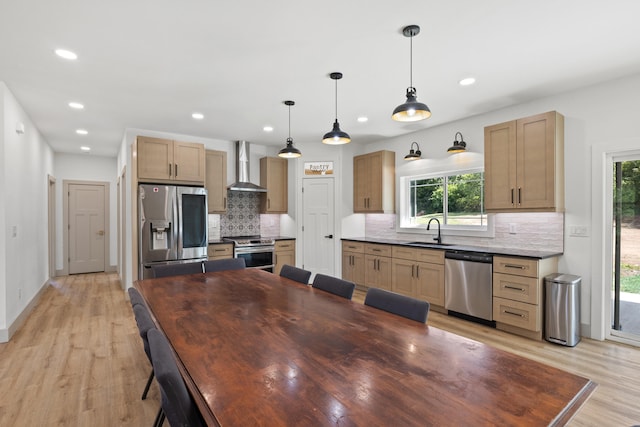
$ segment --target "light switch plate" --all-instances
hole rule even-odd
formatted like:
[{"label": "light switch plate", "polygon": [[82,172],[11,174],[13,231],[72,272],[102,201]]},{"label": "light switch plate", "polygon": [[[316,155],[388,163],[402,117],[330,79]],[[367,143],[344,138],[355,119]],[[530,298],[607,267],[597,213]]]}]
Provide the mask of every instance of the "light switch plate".
[{"label": "light switch plate", "polygon": [[570,226],[569,229],[569,235],[575,237],[587,237],[589,236],[588,227],[586,226]]}]

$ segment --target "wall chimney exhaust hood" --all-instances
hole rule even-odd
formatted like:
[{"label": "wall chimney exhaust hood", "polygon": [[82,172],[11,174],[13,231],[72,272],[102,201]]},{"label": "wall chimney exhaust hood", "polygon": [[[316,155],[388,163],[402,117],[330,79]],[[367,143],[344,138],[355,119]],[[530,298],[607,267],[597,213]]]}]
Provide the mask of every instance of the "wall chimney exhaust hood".
[{"label": "wall chimney exhaust hood", "polygon": [[250,143],[246,141],[236,141],[236,182],[228,187],[228,190],[234,191],[257,192],[266,192],[266,189],[250,182],[249,168],[250,158]]}]

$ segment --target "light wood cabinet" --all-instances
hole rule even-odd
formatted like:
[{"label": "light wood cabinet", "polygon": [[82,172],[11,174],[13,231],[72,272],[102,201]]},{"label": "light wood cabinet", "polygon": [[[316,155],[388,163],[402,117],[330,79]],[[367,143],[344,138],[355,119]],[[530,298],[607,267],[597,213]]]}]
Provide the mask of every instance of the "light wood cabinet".
[{"label": "light wood cabinet", "polygon": [[261,202],[261,213],[287,213],[288,209],[288,164],[286,159],[278,157],[265,157],[260,159],[260,185],[268,190],[262,197]]},{"label": "light wood cabinet", "polygon": [[285,264],[295,266],[295,240],[279,240],[275,242],[275,251],[274,255],[275,259],[274,274],[280,274],[280,271]]},{"label": "light wood cabinet", "polygon": [[342,244],[342,278],[345,280],[351,281],[360,286],[364,286],[365,280],[365,263],[364,244],[359,242],[343,241]]},{"label": "light wood cabinet", "polygon": [[484,151],[485,173],[485,207],[488,212],[530,211],[562,211],[564,206],[564,116],[553,111],[529,117],[485,127],[484,132],[485,146]]},{"label": "light wood cabinet", "polygon": [[395,213],[395,152],[384,150],[363,155],[355,156],[353,161],[354,177],[354,213]]},{"label": "light wood cabinet", "polygon": [[205,177],[205,150],[203,144],[176,141],[142,136],[137,136],[137,161],[138,181],[143,182],[165,182],[195,184],[204,185]]},{"label": "light wood cabinet", "polygon": [[426,300],[433,306],[444,307],[444,251],[440,250],[416,248],[409,248],[401,246],[392,246],[392,291],[415,298]]},{"label": "light wood cabinet", "polygon": [[208,213],[226,213],[227,205],[227,153],[223,151],[206,150],[206,174],[205,185],[208,195]]},{"label": "light wood cabinet", "polygon": [[387,245],[373,244],[365,244],[364,248],[365,256],[365,269],[364,267],[365,283],[365,287],[374,287],[391,290],[391,246]]},{"label": "light wood cabinet", "polygon": [[223,243],[221,244],[210,244],[207,249],[208,260],[212,260],[233,258],[233,243]]},{"label": "light wood cabinet", "polygon": [[557,270],[557,258],[536,259],[494,256],[493,261],[493,317],[496,322],[496,328],[539,340],[542,339],[542,329],[544,309],[543,291],[544,287],[544,277]]}]

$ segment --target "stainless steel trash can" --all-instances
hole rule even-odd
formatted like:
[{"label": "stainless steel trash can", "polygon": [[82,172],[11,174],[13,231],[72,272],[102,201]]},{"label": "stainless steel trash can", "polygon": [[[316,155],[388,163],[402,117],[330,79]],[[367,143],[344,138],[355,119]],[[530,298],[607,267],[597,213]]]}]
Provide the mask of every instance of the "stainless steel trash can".
[{"label": "stainless steel trash can", "polygon": [[580,293],[581,277],[575,275],[558,273],[554,273],[545,277],[546,306],[545,311],[545,339],[550,342],[573,347],[580,341]]}]

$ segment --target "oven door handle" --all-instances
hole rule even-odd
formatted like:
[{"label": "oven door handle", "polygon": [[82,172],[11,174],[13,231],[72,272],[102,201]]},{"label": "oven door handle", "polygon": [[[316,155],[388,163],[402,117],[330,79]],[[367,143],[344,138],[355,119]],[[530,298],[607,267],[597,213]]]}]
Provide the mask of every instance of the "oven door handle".
[{"label": "oven door handle", "polygon": [[272,246],[260,246],[256,247],[246,247],[236,248],[235,250],[235,255],[242,254],[263,253],[267,253],[271,252],[271,253],[275,251],[275,248]]}]

